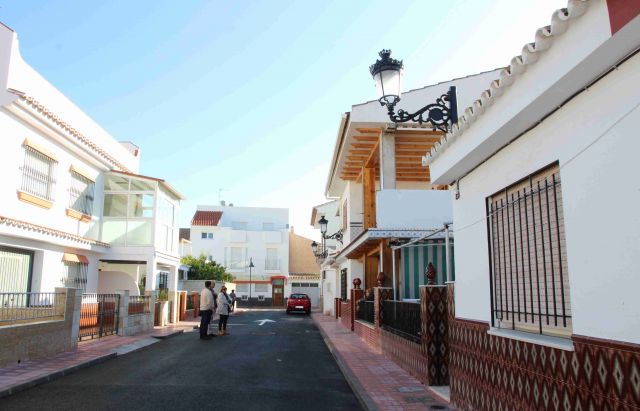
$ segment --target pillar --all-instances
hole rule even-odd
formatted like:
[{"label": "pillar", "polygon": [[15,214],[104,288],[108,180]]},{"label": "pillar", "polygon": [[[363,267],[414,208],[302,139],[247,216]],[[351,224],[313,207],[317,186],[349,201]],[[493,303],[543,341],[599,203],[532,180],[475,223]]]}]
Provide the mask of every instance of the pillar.
[{"label": "pillar", "polygon": [[118,315],[118,335],[123,336],[128,335],[129,323],[129,318],[128,314],[129,308],[129,300],[130,290],[117,290],[116,292],[120,297]]},{"label": "pillar", "polygon": [[396,169],[395,146],[395,135],[384,132],[380,136],[379,146],[380,148],[379,152],[380,158],[380,171],[381,189],[396,189]]},{"label": "pillar", "polygon": [[357,301],[363,298],[364,298],[364,292],[365,291],[360,288],[356,289],[352,289],[351,292],[351,298],[350,302],[351,308],[351,331],[355,330],[354,329],[354,325],[356,316],[356,311],[358,307]]}]

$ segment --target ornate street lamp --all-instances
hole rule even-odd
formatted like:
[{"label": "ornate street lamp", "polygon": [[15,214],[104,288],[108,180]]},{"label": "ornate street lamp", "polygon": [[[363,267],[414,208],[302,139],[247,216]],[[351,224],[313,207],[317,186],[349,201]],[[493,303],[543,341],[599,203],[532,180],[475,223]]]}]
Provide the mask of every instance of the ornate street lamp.
[{"label": "ornate street lamp", "polygon": [[329,236],[326,235],[328,227],[328,220],[322,215],[318,223],[320,224],[321,236],[321,243],[320,248],[317,242],[313,241],[311,244],[312,251],[317,258],[325,258],[328,256],[328,252],[325,240],[330,239],[334,239],[339,242],[342,243],[343,234],[340,230],[333,234]]},{"label": "ornate street lamp", "polygon": [[249,293],[249,304],[251,307],[252,303],[251,297],[252,279],[252,268],[256,267],[255,266],[252,261],[252,258],[250,258],[250,265],[249,263],[250,274]]},{"label": "ornate street lamp", "polygon": [[435,103],[429,104],[412,114],[402,109],[395,113],[395,106],[401,99],[401,90],[403,70],[403,61],[390,58],[391,50],[382,50],[379,54],[380,58],[370,67],[370,72],[374,79],[379,95],[380,104],[387,107],[389,117],[394,123],[411,122],[416,122],[420,124],[429,123],[435,132],[436,129],[447,132],[453,124],[457,122],[457,107],[456,88],[451,86],[448,92],[437,98]]}]

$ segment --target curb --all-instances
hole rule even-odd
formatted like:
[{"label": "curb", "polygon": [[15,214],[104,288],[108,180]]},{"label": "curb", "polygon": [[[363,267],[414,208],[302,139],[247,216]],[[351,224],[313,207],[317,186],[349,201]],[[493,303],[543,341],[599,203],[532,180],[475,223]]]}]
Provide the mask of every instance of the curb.
[{"label": "curb", "polygon": [[184,329],[179,329],[181,330],[176,330],[172,332],[160,335],[153,335],[150,337],[157,339],[162,340],[166,339],[171,338],[184,333]]},{"label": "curb", "polygon": [[1,391],[0,392],[0,398],[2,398],[51,381],[55,380],[85,368],[96,365],[116,357],[117,353],[113,352],[73,366],[64,369],[35,379],[14,385]]},{"label": "curb", "polygon": [[327,347],[334,358],[338,366],[355,395],[358,400],[364,409],[370,411],[379,411],[378,407],[361,384],[356,376],[346,364],[341,354],[336,349],[334,345],[326,333],[318,323],[316,320],[314,315],[311,316],[323,339]]}]

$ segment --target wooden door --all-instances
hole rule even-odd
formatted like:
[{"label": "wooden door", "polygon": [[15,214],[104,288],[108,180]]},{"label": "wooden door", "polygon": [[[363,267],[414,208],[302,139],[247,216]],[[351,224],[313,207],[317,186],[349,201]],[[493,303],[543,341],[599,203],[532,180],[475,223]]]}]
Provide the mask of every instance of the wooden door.
[{"label": "wooden door", "polygon": [[272,281],[272,302],[273,306],[284,306],[284,280],[280,279],[277,279]]}]

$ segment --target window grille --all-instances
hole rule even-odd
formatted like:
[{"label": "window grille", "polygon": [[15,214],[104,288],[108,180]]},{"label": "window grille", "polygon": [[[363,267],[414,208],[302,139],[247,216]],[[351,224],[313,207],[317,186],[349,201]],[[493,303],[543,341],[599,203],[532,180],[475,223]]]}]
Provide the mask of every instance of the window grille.
[{"label": "window grille", "polygon": [[342,301],[347,301],[347,270],[346,268],[341,270],[341,285],[340,283],[341,289],[341,297]]},{"label": "window grille", "polygon": [[70,208],[86,215],[92,215],[92,210],[94,198],[94,189],[95,183],[85,177],[74,171],[71,171],[70,201],[69,208]]},{"label": "window grille", "polygon": [[258,297],[258,301],[263,301],[265,300],[265,296],[263,295],[259,295]]},{"label": "window grille", "polygon": [[238,292],[248,292],[249,290],[248,284],[244,283],[245,284],[236,284],[236,288]]},{"label": "window grille", "polygon": [[559,167],[556,163],[498,192],[487,199],[492,298],[494,326],[563,337],[570,336],[572,328],[562,204],[562,197]]},{"label": "window grille", "polygon": [[64,262],[63,275],[61,282],[64,287],[74,288],[78,289],[82,289],[83,292],[86,291],[88,266],[87,264],[72,262]]},{"label": "window grille", "polygon": [[254,284],[254,288],[255,292],[267,292],[268,290],[268,284]]},{"label": "window grille", "polygon": [[24,164],[22,168],[22,178],[21,191],[50,201],[54,201],[55,180],[55,172],[57,161],[26,145],[25,152]]},{"label": "window grille", "polygon": [[159,272],[158,275],[158,289],[167,289],[168,287],[168,273],[166,272]]}]

